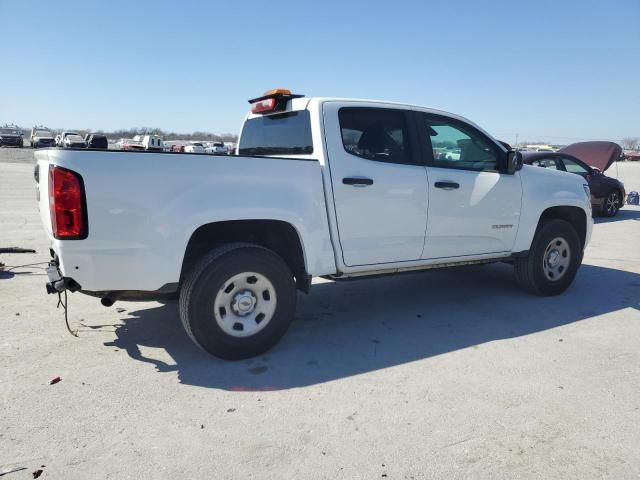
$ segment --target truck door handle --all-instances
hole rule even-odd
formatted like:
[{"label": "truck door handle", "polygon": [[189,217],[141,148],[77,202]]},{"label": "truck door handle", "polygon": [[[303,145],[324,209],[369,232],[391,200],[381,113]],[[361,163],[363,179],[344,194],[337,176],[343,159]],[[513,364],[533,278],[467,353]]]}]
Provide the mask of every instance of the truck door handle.
[{"label": "truck door handle", "polygon": [[449,181],[438,181],[440,182],[435,182],[435,188],[438,188],[448,190],[458,189],[460,186],[458,183]]},{"label": "truck door handle", "polygon": [[342,183],[346,185],[349,185],[359,187],[369,186],[373,184],[374,182],[373,180],[368,178],[352,177],[347,177],[342,179]]}]

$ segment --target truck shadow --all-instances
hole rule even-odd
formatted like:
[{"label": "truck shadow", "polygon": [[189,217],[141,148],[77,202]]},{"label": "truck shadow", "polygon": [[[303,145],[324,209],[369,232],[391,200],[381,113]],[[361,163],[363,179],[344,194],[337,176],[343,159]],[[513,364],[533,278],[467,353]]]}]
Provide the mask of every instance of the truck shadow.
[{"label": "truck shadow", "polygon": [[618,212],[614,217],[594,217],[594,224],[608,223],[631,220],[640,221],[640,209],[627,207],[620,210]]},{"label": "truck shadow", "polygon": [[[288,333],[276,347],[262,356],[250,360],[230,362],[211,357],[192,344],[181,327],[175,301],[161,306],[133,311],[115,331],[115,341],[104,344],[123,349],[134,359],[154,365],[158,372],[176,372],[180,383],[232,391],[267,391],[309,386],[403,364],[470,347],[480,348],[488,342],[528,335],[626,308],[637,308],[640,288],[640,274],[595,266],[583,265],[572,287],[565,294],[554,297],[537,297],[521,292],[515,284],[510,266],[502,264],[489,265],[408,274],[375,279],[314,285],[311,295],[299,295],[298,314]],[[171,364],[143,354],[146,347],[165,349],[175,363]]]}]

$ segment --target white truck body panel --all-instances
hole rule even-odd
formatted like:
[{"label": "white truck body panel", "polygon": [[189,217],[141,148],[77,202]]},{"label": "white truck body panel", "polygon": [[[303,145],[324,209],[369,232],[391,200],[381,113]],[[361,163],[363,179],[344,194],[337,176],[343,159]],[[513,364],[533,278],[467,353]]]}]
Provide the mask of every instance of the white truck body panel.
[{"label": "white truck body panel", "polygon": [[[194,231],[200,226],[217,221],[268,219],[287,222],[295,228],[302,241],[306,266],[313,275],[335,274],[335,264],[329,235],[319,162],[264,158],[177,154],[94,151],[85,152],[50,149],[36,152],[40,171],[40,214],[60,260],[62,273],[75,279],[87,291],[123,290],[153,291],[178,281],[187,244]],[[89,236],[84,240],[57,240],[52,237],[48,201],[47,169],[50,162],[82,174],[85,188],[89,223]]]}]

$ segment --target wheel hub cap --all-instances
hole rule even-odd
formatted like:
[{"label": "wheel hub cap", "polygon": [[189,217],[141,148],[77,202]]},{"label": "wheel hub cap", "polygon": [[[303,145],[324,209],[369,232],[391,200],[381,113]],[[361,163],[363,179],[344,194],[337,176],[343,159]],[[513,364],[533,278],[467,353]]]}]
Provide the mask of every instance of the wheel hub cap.
[{"label": "wheel hub cap", "polygon": [[543,271],[548,280],[556,281],[562,278],[565,274],[571,262],[571,251],[568,243],[564,238],[558,237],[552,240],[548,245],[543,256]]},{"label": "wheel hub cap", "polygon": [[255,309],[256,304],[257,300],[254,294],[249,290],[244,290],[239,292],[235,295],[233,299],[232,306],[233,311],[239,315],[243,316],[252,313]]},{"label": "wheel hub cap", "polygon": [[274,286],[268,278],[262,274],[255,272],[242,272],[227,279],[215,295],[213,310],[213,317],[220,328],[227,334],[234,337],[248,337],[256,334],[267,326],[274,316],[277,304],[276,291]]},{"label": "wheel hub cap", "polygon": [[560,253],[559,251],[554,249],[555,250],[550,251],[548,255],[548,261],[547,259],[548,264],[552,267],[556,267],[558,264],[560,260]]}]

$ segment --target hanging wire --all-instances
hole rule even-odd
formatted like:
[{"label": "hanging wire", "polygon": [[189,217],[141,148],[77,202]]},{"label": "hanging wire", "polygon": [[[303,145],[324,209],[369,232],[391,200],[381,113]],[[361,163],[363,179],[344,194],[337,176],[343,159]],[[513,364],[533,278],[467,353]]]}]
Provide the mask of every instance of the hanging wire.
[{"label": "hanging wire", "polygon": [[[68,319],[68,309],[67,292],[66,290],[63,292],[58,292],[58,303],[56,308],[63,307],[64,311],[64,315],[66,327],[69,333],[75,337],[79,337],[77,331],[73,331],[70,327]],[[62,295],[64,292],[64,303],[62,300]]]},{"label": "hanging wire", "polygon": [[[8,265],[4,266],[4,271],[11,271],[15,269],[28,267],[32,267],[44,264],[48,264],[50,262],[36,262],[38,263],[34,263],[19,265],[12,266]],[[35,267],[43,270],[47,269],[44,267]]]}]

